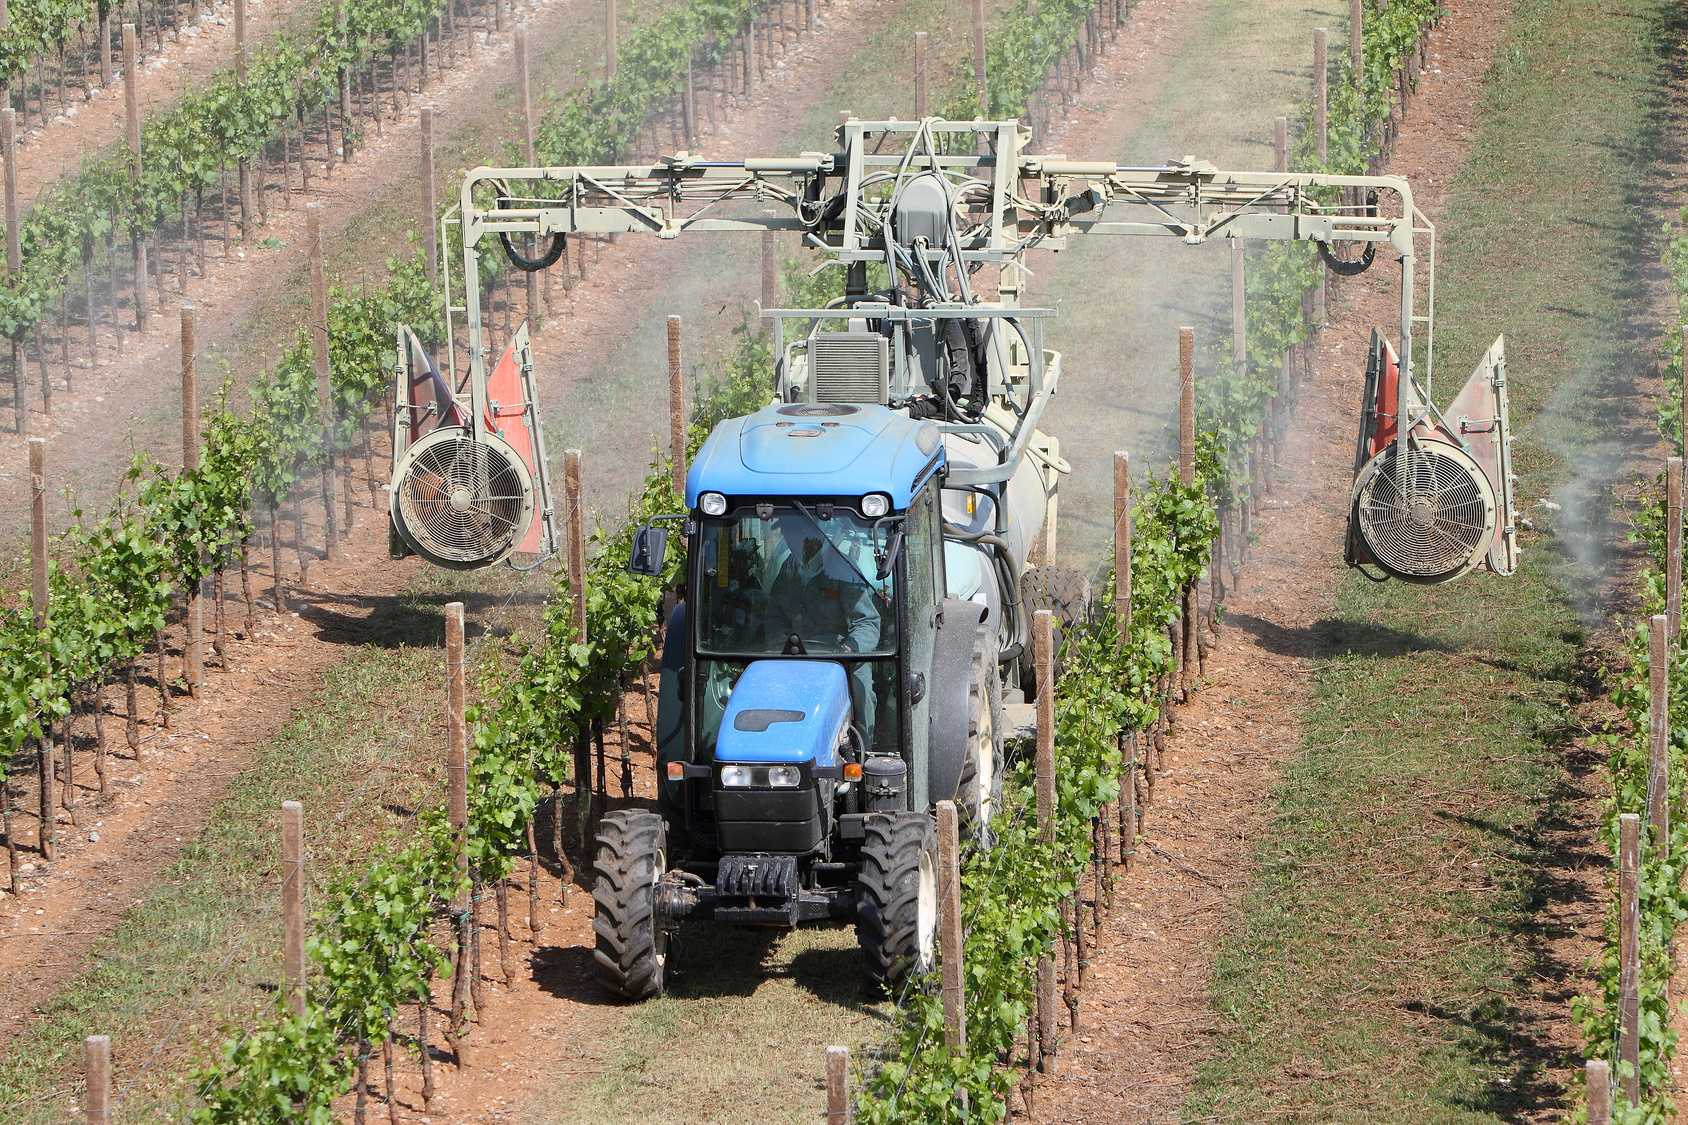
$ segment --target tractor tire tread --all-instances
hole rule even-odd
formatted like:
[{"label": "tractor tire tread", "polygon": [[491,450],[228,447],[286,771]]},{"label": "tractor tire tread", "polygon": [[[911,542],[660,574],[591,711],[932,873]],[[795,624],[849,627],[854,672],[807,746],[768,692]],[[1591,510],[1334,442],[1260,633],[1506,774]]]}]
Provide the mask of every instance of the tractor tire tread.
[{"label": "tractor tire tread", "polygon": [[597,854],[593,866],[597,876],[594,888],[595,975],[608,992],[634,1001],[660,995],[664,986],[658,934],[654,922],[653,874],[646,863],[653,865],[664,852],[664,824],[659,814],[624,809],[604,815],[597,837]]}]

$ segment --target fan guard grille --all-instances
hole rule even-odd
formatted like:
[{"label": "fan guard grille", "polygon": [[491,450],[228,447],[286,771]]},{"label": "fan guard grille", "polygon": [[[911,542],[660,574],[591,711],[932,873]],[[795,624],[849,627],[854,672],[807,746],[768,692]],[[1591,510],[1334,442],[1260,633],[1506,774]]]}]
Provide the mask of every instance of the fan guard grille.
[{"label": "fan guard grille", "polygon": [[1478,466],[1453,446],[1426,440],[1408,452],[1404,472],[1397,472],[1397,446],[1392,444],[1365,468],[1354,502],[1363,538],[1380,566],[1401,578],[1435,581],[1458,575],[1477,563],[1489,547],[1494,525],[1493,492]]},{"label": "fan guard grille", "polygon": [[422,554],[443,565],[488,566],[506,556],[525,531],[532,514],[532,483],[526,468],[508,446],[498,439],[475,440],[466,429],[438,430],[412,449],[395,488],[395,499],[405,537]]}]

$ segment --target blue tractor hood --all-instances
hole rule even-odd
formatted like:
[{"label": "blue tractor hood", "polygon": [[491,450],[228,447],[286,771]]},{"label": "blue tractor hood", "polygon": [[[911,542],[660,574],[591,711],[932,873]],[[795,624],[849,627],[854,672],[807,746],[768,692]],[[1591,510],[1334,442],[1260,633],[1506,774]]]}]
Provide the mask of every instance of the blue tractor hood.
[{"label": "blue tractor hood", "polygon": [[794,764],[812,761],[819,767],[838,765],[837,746],[840,730],[852,715],[846,674],[842,665],[829,661],[766,659],[749,663],[735,684],[723,715],[715,749],[716,762]]},{"label": "blue tractor hood", "polygon": [[718,492],[729,497],[850,497],[876,492],[888,494],[894,509],[906,509],[918,487],[945,457],[939,428],[931,422],[913,420],[884,406],[817,403],[773,404],[751,415],[722,422],[713,431],[693,461],[686,483],[686,506],[696,509],[700,492]]}]

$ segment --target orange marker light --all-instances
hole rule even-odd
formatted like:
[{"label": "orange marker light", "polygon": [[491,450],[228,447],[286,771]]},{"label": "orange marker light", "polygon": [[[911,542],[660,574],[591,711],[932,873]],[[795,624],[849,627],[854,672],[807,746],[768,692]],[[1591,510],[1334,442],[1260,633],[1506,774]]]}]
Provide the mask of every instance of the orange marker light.
[{"label": "orange marker light", "polygon": [[668,780],[683,780],[684,767],[682,763],[678,761],[672,761],[667,764],[666,771]]},{"label": "orange marker light", "polygon": [[848,763],[844,765],[843,774],[845,780],[859,780],[862,776],[862,766],[858,763]]}]

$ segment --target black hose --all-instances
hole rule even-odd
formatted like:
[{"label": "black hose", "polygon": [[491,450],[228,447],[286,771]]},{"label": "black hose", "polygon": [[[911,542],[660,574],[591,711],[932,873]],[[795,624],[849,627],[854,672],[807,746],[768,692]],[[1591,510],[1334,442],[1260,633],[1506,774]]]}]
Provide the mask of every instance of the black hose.
[{"label": "black hose", "polygon": [[508,232],[500,232],[499,237],[508,258],[512,265],[522,272],[533,273],[550,268],[561,258],[566,246],[566,233],[557,233],[552,236],[552,241],[548,250],[541,258],[531,259],[524,257],[514,248]]}]

